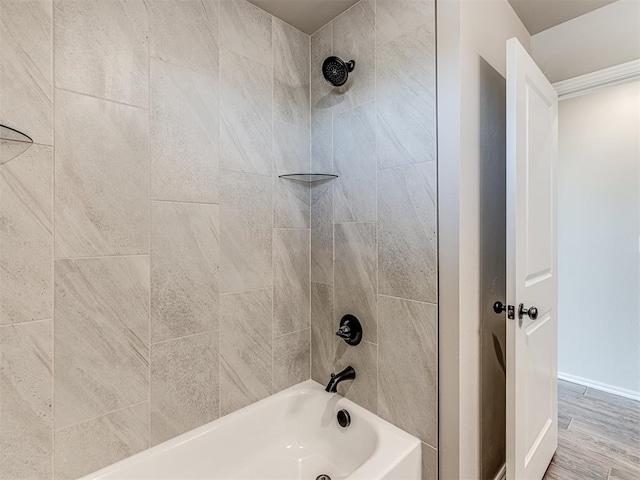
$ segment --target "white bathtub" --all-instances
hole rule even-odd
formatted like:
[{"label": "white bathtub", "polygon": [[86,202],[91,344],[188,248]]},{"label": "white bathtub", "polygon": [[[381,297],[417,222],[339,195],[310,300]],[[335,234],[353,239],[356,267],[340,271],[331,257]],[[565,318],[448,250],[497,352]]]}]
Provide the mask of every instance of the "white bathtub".
[{"label": "white bathtub", "polygon": [[[329,475],[332,480],[421,480],[421,446],[419,440],[337,394],[326,393],[321,385],[309,380],[157,446],[84,477],[84,480],[162,480],[221,479],[270,480],[314,480],[321,474]],[[346,428],[339,427],[336,418],[337,412],[345,408],[351,416],[351,425]]]}]

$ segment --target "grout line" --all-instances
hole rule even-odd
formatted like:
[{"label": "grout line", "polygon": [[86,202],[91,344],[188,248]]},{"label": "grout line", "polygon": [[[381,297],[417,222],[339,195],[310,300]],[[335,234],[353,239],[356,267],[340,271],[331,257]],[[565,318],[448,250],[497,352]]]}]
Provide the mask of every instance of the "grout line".
[{"label": "grout line", "polygon": [[41,319],[30,320],[22,322],[17,322],[4,324],[0,324],[0,329],[10,327],[18,327],[24,325],[29,325],[41,322],[53,321],[53,315],[52,317]]},{"label": "grout line", "polygon": [[439,125],[438,64],[438,1],[433,1],[433,23],[434,27],[433,36],[433,58],[434,76],[432,86],[434,94],[434,151],[436,164],[435,183],[435,193],[434,197],[435,209],[436,241],[436,263],[435,267],[436,293],[436,300],[438,304],[436,307],[436,377],[436,394],[435,398],[436,422],[436,442],[437,446],[436,467],[436,477],[439,478],[440,474],[440,426],[441,428],[440,415],[441,411],[440,406],[440,374],[441,370],[440,357],[440,347],[441,319],[439,302],[440,282],[440,221],[439,186],[440,179],[439,170]]},{"label": "grout line", "polygon": [[421,441],[422,444],[435,451],[436,453],[438,450],[438,449],[430,444],[430,443],[423,441]]},{"label": "grout line", "polygon": [[375,163],[375,207],[376,217],[375,230],[376,256],[375,260],[376,264],[376,293],[375,297],[376,307],[376,316],[375,316],[376,330],[376,415],[379,410],[378,400],[380,397],[380,352],[379,354],[380,334],[379,299],[379,287],[380,283],[379,266],[379,216],[378,193],[378,183],[379,179],[378,166],[378,120],[377,101],[378,95],[377,76],[377,58],[378,54],[377,47],[377,2],[374,2],[374,24],[373,28],[374,42],[374,102],[373,106],[374,112],[374,141]]},{"label": "grout line", "polygon": [[210,71],[200,70],[196,70],[191,67],[187,67],[183,65],[178,64],[164,58],[154,55],[149,52],[149,66],[152,60],[158,61],[165,64],[169,65],[175,68],[183,70],[192,74],[200,75],[212,78],[216,77],[216,75]]},{"label": "grout line", "polygon": [[274,335],[274,339],[280,339],[287,336],[300,333],[310,329],[310,326],[307,326],[307,327],[293,331],[282,334],[276,335]]},{"label": "grout line", "polygon": [[376,225],[378,221],[365,221],[367,222],[359,221],[354,221],[350,222],[334,222],[334,225]]},{"label": "grout line", "polygon": [[[152,407],[152,377],[151,375],[152,365],[152,287],[151,283],[152,247],[151,235],[152,227],[152,171],[151,152],[152,96],[151,63],[151,55],[152,25],[149,21],[148,39],[147,46],[148,90],[147,94],[148,100],[148,124],[149,132],[147,144],[148,168],[148,193],[149,197],[148,208],[149,219],[148,242],[149,261],[148,263],[149,269],[148,324],[148,342],[149,348],[148,353],[149,357],[148,368],[148,400],[149,404],[148,409],[148,432],[147,445],[149,449],[152,444],[152,417],[151,413]],[[149,19],[149,13],[147,10],[147,19]]]},{"label": "grout line", "polygon": [[137,105],[127,103],[98,96],[81,92],[76,91],[61,87],[56,86],[55,89],[70,93],[87,97],[107,102],[119,105],[135,108],[148,111],[149,109],[148,107],[144,107]]},{"label": "grout line", "polygon": [[100,259],[119,258],[142,257],[150,257],[149,252],[144,254],[134,254],[112,255],[97,256],[75,257],[54,257],[54,261],[65,260],[83,260]]},{"label": "grout line", "polygon": [[[313,187],[310,185],[308,201],[309,207],[308,211],[309,225],[309,327],[309,379],[313,378],[314,353],[313,348],[313,327],[314,323],[313,308],[313,284],[312,280],[313,274],[313,247],[312,243],[313,215]],[[312,67],[313,63],[312,58],[312,36],[308,35],[308,98],[309,140],[308,159],[309,171],[314,171],[313,150],[313,118],[312,111],[313,107],[312,102]]]},{"label": "grout line", "polygon": [[222,398],[223,394],[221,382],[222,364],[221,360],[222,356],[222,306],[222,293],[220,287],[222,278],[222,272],[221,265],[222,261],[221,222],[221,199],[222,195],[220,167],[221,161],[221,137],[222,126],[221,117],[222,103],[221,99],[222,95],[222,87],[221,60],[222,56],[220,42],[221,2],[217,1],[217,45],[218,61],[217,76],[218,98],[217,108],[218,110],[218,128],[217,151],[218,173],[217,171],[218,191],[218,198],[219,208],[217,217],[218,221],[217,229],[218,249],[218,317],[218,393],[217,397],[218,403],[218,418],[222,418]]},{"label": "grout line", "polygon": [[217,329],[212,329],[196,333],[181,336],[165,340],[154,342],[150,344],[150,347],[154,347],[162,345],[167,343],[176,341],[195,337],[209,334],[213,333],[219,330],[219,328],[215,328]]},{"label": "grout line", "polygon": [[[336,188],[335,183],[330,184],[331,194],[331,217],[330,221],[332,248],[331,254],[332,276],[332,280],[333,286],[331,290],[332,294],[331,324],[332,328],[327,334],[332,341],[329,342],[332,347],[330,351],[332,351],[332,358],[328,359],[332,370],[336,370],[336,350],[337,340],[333,335],[333,328],[337,319],[337,309],[335,279],[336,247],[335,236],[335,192]],[[335,113],[333,109],[330,110],[331,130],[331,136],[330,140],[331,148],[331,165],[332,173],[336,174],[335,155]],[[330,55],[334,55],[335,46],[334,44],[335,22],[331,20],[330,25],[330,38],[331,42],[330,51]]]},{"label": "grout line", "polygon": [[412,302],[420,304],[429,305],[437,307],[438,305],[437,303],[433,302],[424,301],[407,298],[395,296],[384,294],[377,294],[381,297],[384,297],[394,299],[405,301]]},{"label": "grout line", "polygon": [[269,285],[271,286],[268,286],[252,289],[236,291],[233,291],[220,293],[220,296],[227,296],[237,294],[253,292],[270,289],[273,288],[273,285]]},{"label": "grout line", "polygon": [[272,231],[271,274],[272,278],[271,295],[271,341],[272,345],[271,354],[271,392],[275,393],[277,389],[275,375],[276,371],[275,364],[276,353],[275,318],[276,313],[275,306],[276,301],[275,296],[276,291],[275,285],[275,207],[276,170],[275,153],[274,155],[275,135],[275,42],[273,41],[274,33],[274,21],[272,17],[270,24],[271,32],[271,105],[272,109],[271,122],[271,134],[272,170]]},{"label": "grout line", "polygon": [[[51,144],[40,143],[38,142],[33,141],[35,142],[22,142],[20,143],[25,143],[29,145],[24,151],[17,156],[12,158],[12,159],[1,164],[4,165],[12,161],[18,157],[22,155],[22,153],[26,152],[31,146],[35,146],[48,148],[52,148],[52,150],[54,146],[53,144],[53,140]],[[54,106],[53,108],[54,103],[52,103],[52,110],[54,110]],[[53,130],[55,130],[55,127],[53,127]]]},{"label": "grout line", "polygon": [[219,206],[219,202],[213,203],[215,202],[208,202],[192,201],[172,200],[160,199],[150,198],[150,202],[153,203],[175,203],[179,204],[202,205],[212,205]]},{"label": "grout line", "polygon": [[366,225],[371,226],[376,225],[377,222],[375,221],[369,221],[365,222],[335,222],[334,225]]},{"label": "grout line", "polygon": [[[329,357],[324,359],[324,367],[329,367],[329,372],[336,371],[336,354],[335,341],[332,331],[337,319],[335,278],[335,227],[334,223],[335,213],[335,185],[333,182],[328,188],[328,192],[324,192],[322,196],[328,194],[331,202],[330,216],[329,221],[331,249],[330,254],[331,281],[330,308],[330,323],[331,329],[327,330],[326,322],[323,319],[324,327],[321,334],[329,339]],[[330,159],[329,165],[330,173],[335,173],[334,152],[334,109],[332,108],[327,111],[329,126],[329,139],[322,138],[323,143],[328,143]],[[327,28],[327,34],[329,37],[329,56],[334,55],[334,22],[333,20],[321,28]],[[320,49],[321,43],[318,43],[318,48]],[[323,85],[320,77],[320,85]]]},{"label": "grout line", "polygon": [[308,245],[309,249],[308,264],[308,270],[309,294],[308,298],[309,316],[308,318],[309,336],[308,350],[309,354],[309,364],[308,379],[312,379],[312,357],[313,327],[312,320],[313,316],[312,301],[313,289],[312,291],[311,272],[312,265],[311,258],[311,229],[309,229],[308,236]]},{"label": "grout line", "polygon": [[253,172],[249,172],[230,168],[220,167],[220,170],[225,172],[246,175],[250,175],[256,177],[268,178],[272,178],[273,177],[275,172],[269,173],[270,174],[265,174]]},{"label": "grout line", "polygon": [[437,166],[437,162],[436,158],[431,160],[427,160],[398,165],[393,166],[391,167],[377,168],[378,172],[387,172],[397,170],[408,167],[420,165],[430,163],[436,163]]},{"label": "grout line", "polygon": [[56,143],[55,139],[56,127],[56,101],[57,95],[55,85],[56,67],[54,47],[55,43],[55,9],[51,1],[51,40],[52,90],[52,167],[51,171],[52,177],[52,196],[51,200],[52,204],[52,241],[51,264],[51,285],[52,289],[51,293],[52,311],[51,340],[52,355],[50,388],[51,386],[51,399],[52,403],[51,410],[51,478],[55,478],[56,450],[56,436],[55,427],[56,409],[55,386],[55,353],[56,349],[55,334],[56,315],[55,312],[55,272],[56,264],[55,260],[56,244]]},{"label": "grout line", "polygon": [[81,425],[107,416],[116,413],[148,403],[147,399],[142,401],[119,408],[106,412],[100,414],[90,418],[62,427],[54,429],[55,432],[59,432],[67,429]]}]

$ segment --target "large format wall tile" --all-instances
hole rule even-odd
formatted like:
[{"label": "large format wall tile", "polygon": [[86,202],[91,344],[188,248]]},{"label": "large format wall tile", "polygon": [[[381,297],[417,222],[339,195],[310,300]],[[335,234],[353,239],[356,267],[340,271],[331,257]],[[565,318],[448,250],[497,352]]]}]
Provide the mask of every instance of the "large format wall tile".
[{"label": "large format wall tile", "polygon": [[219,156],[218,152],[219,136],[219,103],[218,76],[198,73],[152,58],[151,64],[150,133],[151,175],[151,195],[153,199],[217,203],[219,186]]},{"label": "large format wall tile", "polygon": [[310,233],[308,229],[301,230],[277,229],[274,234],[274,332],[276,336],[310,328]]},{"label": "large format wall tile", "polygon": [[55,431],[55,480],[73,480],[144,450],[149,447],[149,406],[147,401],[130,407],[71,426]]},{"label": "large format wall tile", "polygon": [[219,413],[218,399],[219,395],[218,332],[216,331],[151,345],[151,444],[155,445],[187,431],[207,423],[217,418]]},{"label": "large format wall tile", "polygon": [[274,387],[275,391],[279,391],[309,379],[310,373],[310,330],[308,329],[274,338]]},{"label": "large format wall tile", "polygon": [[355,69],[344,86],[334,89],[332,94],[336,105],[334,109],[338,112],[369,102],[375,98],[375,72],[376,68],[375,41],[375,0],[361,0],[360,2],[333,21],[333,54],[341,58],[346,62],[353,59],[356,63]]},{"label": "large format wall tile", "polygon": [[221,292],[243,291],[273,286],[272,258],[273,196],[273,179],[269,177],[226,171],[222,171],[222,181],[220,213],[221,217]]},{"label": "large format wall tile", "polygon": [[148,107],[149,71],[148,67],[149,35],[149,21],[147,9],[144,0],[125,1],[121,0],[100,1],[90,0],[54,0],[54,37],[55,85],[60,88],[142,107]]},{"label": "large format wall tile", "polygon": [[378,49],[378,64],[385,67],[377,70],[377,148],[378,168],[388,168],[396,166],[436,160],[436,128],[435,61],[434,22],[415,29]]},{"label": "large format wall tile", "polygon": [[55,272],[55,428],[67,426],[148,399],[149,389],[148,371],[149,365],[149,266],[148,257],[126,257],[56,261]]},{"label": "large format wall tile", "polygon": [[436,168],[435,161],[383,171],[378,172],[378,207],[379,213],[378,236],[379,293],[404,298],[435,303],[437,299],[437,281]]},{"label": "large format wall tile", "polygon": [[338,327],[338,322],[335,321],[333,309],[333,286],[320,283],[311,283],[311,318],[311,378],[316,381],[322,384],[328,382],[331,373],[334,372],[336,349],[339,341],[335,333]]},{"label": "large format wall tile", "polygon": [[0,479],[50,479],[52,475],[52,442],[53,438],[52,403],[53,398],[52,383],[53,354],[52,348],[52,320],[0,327]]},{"label": "large format wall tile", "polygon": [[254,60],[246,58],[226,49],[221,50],[221,111],[220,154],[222,167],[229,170],[266,175],[271,175],[273,167],[272,146],[273,114],[272,81],[272,69]]},{"label": "large format wall tile", "polygon": [[26,152],[0,167],[0,324],[4,324],[51,318],[53,314],[52,258],[53,252],[53,152],[51,147],[32,145]]},{"label": "large format wall tile", "polygon": [[151,257],[151,342],[157,342],[218,329],[219,289],[219,209],[217,205],[159,202],[152,202]]},{"label": "large format wall tile", "polygon": [[225,415],[266,397],[273,392],[273,360],[272,317],[273,305],[271,288],[223,295],[221,299],[220,358],[220,411],[221,415]]},{"label": "large format wall tile", "polygon": [[311,118],[311,162],[313,171],[319,173],[333,173],[333,117],[332,112],[313,108]]},{"label": "large format wall tile", "polygon": [[[378,415],[432,445],[437,445],[437,376],[438,372],[437,331],[437,306],[389,297],[379,296],[379,328]],[[405,367],[411,365],[410,370]]]},{"label": "large format wall tile", "polygon": [[148,253],[149,217],[148,136],[148,111],[142,109],[59,90],[56,95],[56,111],[55,186],[56,190],[55,223],[56,257],[93,256]]},{"label": "large format wall tile", "polygon": [[[332,55],[333,33],[333,21],[314,33],[311,39],[311,170],[320,173],[334,173],[333,136],[333,116],[330,103],[335,99],[331,95],[332,87],[327,83],[322,74],[322,64],[326,57]],[[334,187],[336,179],[311,185],[311,228],[312,258],[311,275],[313,281],[325,283],[333,283],[333,209]]]},{"label": "large format wall tile", "polygon": [[[275,174],[277,175],[308,172],[310,168],[310,133],[308,127],[300,127],[276,121],[274,131],[274,152],[276,169]],[[276,228],[309,228],[310,202],[310,193],[309,184],[289,179],[275,178],[275,184],[274,215]]]},{"label": "large format wall tile", "polygon": [[245,0],[220,0],[220,42],[222,46],[236,53],[268,66],[272,66],[272,17],[268,13]]},{"label": "large format wall tile", "polygon": [[357,381],[346,381],[338,385],[338,393],[355,402],[374,413],[377,413],[377,408],[376,401],[378,389],[377,377],[378,359],[377,346],[368,342],[363,341],[357,346],[349,346],[345,342],[339,341],[336,349],[335,372],[340,371],[346,367],[351,366],[355,369],[357,377]]},{"label": "large format wall tile", "polygon": [[309,128],[310,116],[310,40],[309,36],[280,20],[273,18],[274,80],[275,115],[278,120],[292,124]]},{"label": "large format wall tile", "polygon": [[334,117],[334,162],[335,174],[339,176],[335,183],[335,200],[334,219],[335,223],[344,222],[376,222],[376,174],[375,103],[371,102]]},{"label": "large format wall tile", "polygon": [[148,3],[150,22],[150,49],[151,55],[176,65],[188,68],[195,71],[218,75],[218,0],[187,1],[183,0],[154,0]]},{"label": "large format wall tile", "polygon": [[2,48],[2,62],[0,62],[0,96],[2,107],[0,111],[0,123],[26,133],[35,143],[53,145],[53,77],[52,54],[52,0],[3,0],[1,4],[0,29],[0,44]]},{"label": "large format wall tile", "polygon": [[335,307],[336,322],[346,314],[355,315],[360,321],[364,329],[363,338],[372,343],[377,343],[376,297],[377,287],[376,264],[376,224],[353,224],[336,224],[335,229]]},{"label": "large format wall tile", "polygon": [[[378,48],[413,29],[435,19],[435,5],[434,0],[376,0],[376,39]],[[430,46],[435,46],[435,42],[431,42]]]},{"label": "large format wall tile", "polygon": [[311,108],[326,109],[331,106],[333,99],[331,95],[333,88],[324,78],[322,70],[322,65],[325,59],[333,54],[333,27],[334,23],[330,22],[314,33],[311,37],[310,79],[311,87]]},{"label": "large format wall tile", "polygon": [[333,284],[334,278],[334,230],[333,217],[334,205],[333,201],[334,193],[334,184],[335,180],[327,180],[329,181],[318,182],[311,185],[311,275],[312,281],[324,283]]}]

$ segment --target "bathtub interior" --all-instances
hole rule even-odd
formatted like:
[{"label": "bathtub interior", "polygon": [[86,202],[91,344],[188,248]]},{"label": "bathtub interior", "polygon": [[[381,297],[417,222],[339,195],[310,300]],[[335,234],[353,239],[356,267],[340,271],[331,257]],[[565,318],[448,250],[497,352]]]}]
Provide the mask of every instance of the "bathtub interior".
[{"label": "bathtub interior", "polygon": [[337,412],[343,408],[354,410],[353,404],[339,395],[327,395],[319,385],[310,381],[260,402],[230,415],[156,447],[122,463],[122,467],[112,466],[106,473],[85,477],[103,480],[128,479],[144,480],[181,479],[225,479],[264,480],[315,479],[323,473],[333,480],[344,480],[370,459],[378,447],[379,433],[357,410],[352,414],[352,424],[346,428],[340,427],[336,419]]}]

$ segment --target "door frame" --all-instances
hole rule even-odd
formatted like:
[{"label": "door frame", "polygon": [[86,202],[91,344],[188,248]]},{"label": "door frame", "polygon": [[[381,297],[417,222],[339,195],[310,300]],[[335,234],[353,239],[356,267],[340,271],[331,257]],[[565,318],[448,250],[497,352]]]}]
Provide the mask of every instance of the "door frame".
[{"label": "door frame", "polygon": [[[439,410],[438,414],[439,434],[439,461],[440,475],[450,475],[444,478],[457,478],[461,460],[473,454],[471,445],[463,439],[466,429],[461,423],[465,421],[464,414],[459,407],[460,396],[464,394],[460,373],[466,366],[462,365],[459,351],[461,330],[459,321],[460,267],[459,223],[461,219],[459,195],[461,189],[460,178],[460,137],[461,133],[460,112],[460,94],[452,94],[451,78],[461,78],[460,62],[446,62],[442,59],[459,48],[459,43],[439,41],[436,54],[437,72],[437,149],[438,171],[438,197],[439,327],[439,372],[438,376],[439,392]],[[613,85],[640,79],[640,59],[560,81],[552,84],[558,93],[558,101],[586,94]],[[459,10],[454,2],[438,2],[438,26],[459,27]],[[500,480],[504,474],[504,468],[495,479]]]}]

